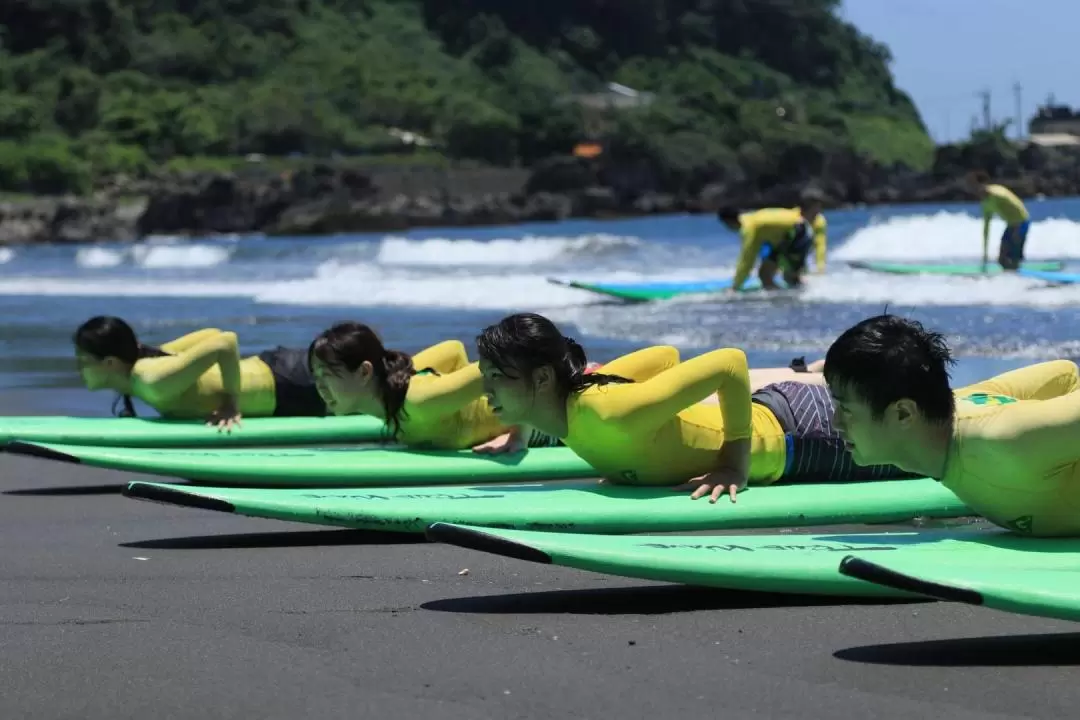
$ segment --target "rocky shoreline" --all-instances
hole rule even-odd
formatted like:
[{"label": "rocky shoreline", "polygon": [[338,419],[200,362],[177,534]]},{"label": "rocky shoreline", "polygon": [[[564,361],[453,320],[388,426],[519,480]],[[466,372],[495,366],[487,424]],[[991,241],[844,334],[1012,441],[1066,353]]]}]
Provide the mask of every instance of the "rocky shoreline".
[{"label": "rocky shoreline", "polygon": [[0,203],[0,245],[134,241],[152,235],[211,235],[221,233],[264,233],[274,235],[314,235],[334,233],[399,231],[421,226],[470,226],[582,218],[634,217],[653,214],[712,212],[723,203],[747,208],[794,203],[801,189],[812,183],[828,197],[827,207],[905,203],[931,203],[973,200],[961,182],[968,169],[983,168],[1022,197],[1080,195],[1080,148],[1049,148],[1029,144],[1010,155],[975,155],[947,146],[939,149],[933,170],[927,173],[873,166],[852,154],[812,157],[783,181],[747,177],[736,168],[718,169],[714,176],[687,189],[665,186],[662,173],[642,162],[604,163],[573,158],[553,158],[532,169],[347,169],[324,164],[293,172],[275,173],[256,165],[232,174],[188,173],[142,179],[114,178],[90,198],[44,197]]}]

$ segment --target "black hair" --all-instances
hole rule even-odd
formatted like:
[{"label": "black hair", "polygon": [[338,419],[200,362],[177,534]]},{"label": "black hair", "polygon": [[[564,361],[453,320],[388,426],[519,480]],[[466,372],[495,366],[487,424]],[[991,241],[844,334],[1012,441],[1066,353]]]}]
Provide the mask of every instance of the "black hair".
[{"label": "black hair", "polygon": [[[128,323],[118,317],[108,316],[95,316],[80,325],[73,335],[73,342],[78,349],[100,360],[110,357],[115,357],[130,365],[134,365],[139,359],[166,356],[170,354],[156,347],[144,345],[138,342],[135,332]],[[136,417],[136,412],[130,395],[120,394],[113,403],[112,412],[119,417]],[[117,409],[121,404],[123,409]]]},{"label": "black hair", "polygon": [[535,313],[520,313],[506,317],[498,323],[485,328],[476,339],[479,356],[489,362],[502,372],[510,370],[522,378],[530,379],[539,368],[549,365],[553,368],[560,395],[564,398],[591,386],[634,382],[621,376],[599,373],[585,373],[587,360],[583,347],[572,338],[564,336],[549,319]]},{"label": "black hair", "polygon": [[739,221],[740,212],[738,208],[731,206],[722,206],[717,212],[717,217],[719,221],[732,224],[739,224],[740,220]]},{"label": "black hair", "polygon": [[955,364],[943,334],[926,330],[919,322],[884,313],[865,320],[848,329],[833,342],[826,354],[824,373],[827,384],[844,392],[851,391],[868,404],[874,419],[882,418],[888,406],[900,399],[912,399],[927,420],[937,423],[951,423],[955,414],[955,400],[950,384],[949,366]]},{"label": "black hair", "polygon": [[[313,340],[308,349],[307,360],[309,371],[314,372],[313,363],[316,358],[335,372],[344,369],[353,373],[366,361],[372,364],[374,376],[384,408],[386,426],[391,437],[396,439],[401,430],[401,422],[408,417],[404,407],[411,378],[417,374],[411,355],[401,351],[386,349],[375,331],[365,324],[356,322],[340,322],[327,329]],[[438,374],[433,368],[425,368],[422,372]]]}]

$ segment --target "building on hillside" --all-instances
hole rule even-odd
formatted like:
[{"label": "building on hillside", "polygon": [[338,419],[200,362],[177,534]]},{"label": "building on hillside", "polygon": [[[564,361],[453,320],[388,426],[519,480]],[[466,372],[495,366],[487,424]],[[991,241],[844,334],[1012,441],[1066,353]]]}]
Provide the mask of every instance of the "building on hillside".
[{"label": "building on hillside", "polygon": [[1039,107],[1036,113],[1029,121],[1030,142],[1044,146],[1080,145],[1080,113],[1066,106],[1052,104],[1052,99],[1046,105]]}]

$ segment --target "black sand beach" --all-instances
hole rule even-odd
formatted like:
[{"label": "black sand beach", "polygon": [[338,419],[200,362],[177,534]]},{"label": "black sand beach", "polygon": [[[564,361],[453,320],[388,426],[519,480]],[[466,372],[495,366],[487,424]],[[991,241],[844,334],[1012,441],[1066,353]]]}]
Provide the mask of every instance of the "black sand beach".
[{"label": "black sand beach", "polygon": [[[748,718],[948,718],[1069,717],[1080,703],[1080,636],[1075,625],[944,603],[876,602],[738,593],[655,584],[521,562],[400,536],[341,531],[132,501],[118,494],[122,483],[140,477],[0,454],[0,639],[0,718],[109,719],[370,717],[435,718],[656,718],[662,716]],[[33,413],[25,395],[8,394],[6,414]]]}]

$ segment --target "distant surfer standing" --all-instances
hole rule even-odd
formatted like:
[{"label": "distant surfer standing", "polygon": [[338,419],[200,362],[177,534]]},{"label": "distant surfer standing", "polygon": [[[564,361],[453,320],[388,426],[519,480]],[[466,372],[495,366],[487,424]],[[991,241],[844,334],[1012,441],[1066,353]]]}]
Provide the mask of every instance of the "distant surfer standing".
[{"label": "distant surfer standing", "polygon": [[1023,202],[1009,189],[999,184],[990,184],[988,174],[982,170],[971,173],[969,183],[978,195],[981,201],[983,220],[983,266],[985,271],[989,261],[988,248],[990,223],[994,215],[1001,217],[1006,223],[1006,228],[1001,237],[998,258],[998,262],[1004,270],[1017,270],[1023,261],[1024,250],[1030,225],[1029,214]]},{"label": "distant surfer standing", "polygon": [[734,207],[721,208],[717,214],[719,220],[730,229],[740,233],[741,247],[732,288],[733,292],[741,290],[756,262],[760,259],[758,276],[764,288],[771,290],[780,288],[775,279],[778,272],[782,272],[784,283],[788,288],[800,286],[810,248],[814,246],[816,274],[824,273],[826,252],[826,221],[821,212],[824,200],[821,192],[811,189],[802,194],[800,208],[768,208],[749,213],[741,213]]}]

